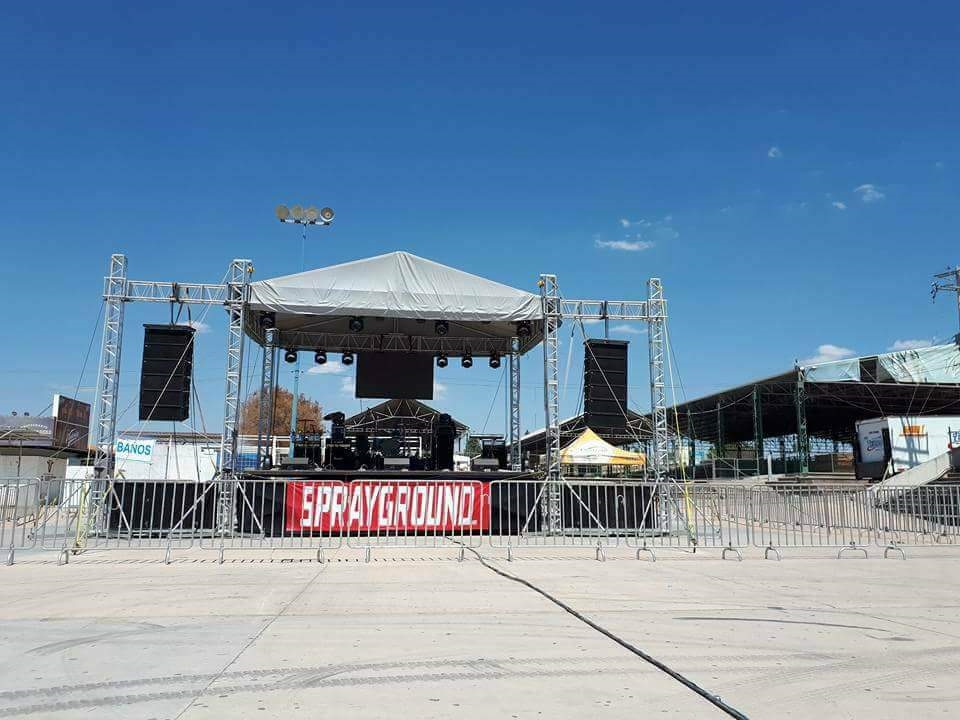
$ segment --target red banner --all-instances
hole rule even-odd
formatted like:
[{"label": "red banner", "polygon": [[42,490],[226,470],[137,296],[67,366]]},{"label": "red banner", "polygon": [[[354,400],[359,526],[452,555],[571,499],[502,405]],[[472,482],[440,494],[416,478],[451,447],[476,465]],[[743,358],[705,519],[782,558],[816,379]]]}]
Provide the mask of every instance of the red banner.
[{"label": "red banner", "polygon": [[404,532],[411,531],[444,532],[465,532],[489,529],[489,490],[482,482],[408,481],[376,481],[361,480],[348,483],[334,482],[296,482],[286,484],[286,532]]}]

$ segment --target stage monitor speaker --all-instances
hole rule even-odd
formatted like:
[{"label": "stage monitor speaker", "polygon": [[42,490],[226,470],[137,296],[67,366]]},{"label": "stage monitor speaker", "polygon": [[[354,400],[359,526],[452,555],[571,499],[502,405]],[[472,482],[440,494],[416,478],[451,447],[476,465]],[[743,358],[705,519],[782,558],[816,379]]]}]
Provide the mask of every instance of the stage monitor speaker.
[{"label": "stage monitor speaker", "polygon": [[597,339],[588,339],[585,343],[584,372],[584,418],[586,426],[598,432],[626,432],[628,372],[628,341]]},{"label": "stage monitor speaker", "polygon": [[436,470],[454,470],[454,445],[456,433],[456,426],[450,414],[443,413],[436,417],[434,428],[433,446],[433,465]]},{"label": "stage monitor speaker", "polygon": [[139,420],[170,421],[183,421],[189,417],[193,352],[194,328],[184,325],[167,325],[145,324],[142,363],[140,383]]}]

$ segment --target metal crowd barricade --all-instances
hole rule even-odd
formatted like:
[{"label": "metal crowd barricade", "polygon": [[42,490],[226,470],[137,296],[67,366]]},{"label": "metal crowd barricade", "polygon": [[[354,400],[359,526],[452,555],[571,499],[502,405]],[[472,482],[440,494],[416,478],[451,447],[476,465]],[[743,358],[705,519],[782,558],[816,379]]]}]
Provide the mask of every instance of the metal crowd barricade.
[{"label": "metal crowd barricade", "polygon": [[602,558],[602,548],[617,545],[621,537],[628,537],[636,533],[634,505],[640,496],[638,490],[643,484],[628,481],[578,479],[564,481],[554,488],[539,480],[498,480],[490,483],[490,519],[487,539],[491,546],[500,548],[535,547],[589,546],[597,548],[598,558]]},{"label": "metal crowd barricade", "polygon": [[797,484],[793,485],[755,486],[753,490],[753,502],[758,519],[754,540],[754,545],[779,553],[779,547],[839,547],[838,557],[846,550],[856,550],[867,554],[866,546],[872,544],[876,538],[875,520],[869,492],[862,488]]},{"label": "metal crowd barricade", "polygon": [[627,544],[638,549],[637,558],[645,551],[654,560],[655,550],[669,548],[695,550],[699,548],[721,548],[724,559],[729,552],[742,559],[741,550],[750,544],[752,530],[755,523],[750,488],[733,484],[712,485],[674,480],[666,480],[658,484],[646,484],[632,489],[640,497],[632,504],[635,518],[631,525],[636,531],[627,538]]},{"label": "metal crowd barricade", "polygon": [[6,552],[6,564],[13,564],[16,550],[34,547],[36,543],[34,532],[38,511],[41,505],[41,482],[39,478],[10,478],[0,480],[0,549]]},{"label": "metal crowd barricade", "polygon": [[463,548],[480,546],[490,517],[490,486],[484,482],[465,480],[356,480],[349,484],[349,513],[343,524],[349,547],[365,549],[367,561],[373,548],[384,547],[435,548],[442,547],[458,547]]},{"label": "metal crowd barricade", "polygon": [[875,514],[878,544],[887,548],[960,543],[960,484],[932,484],[918,487],[884,487],[871,492]]},{"label": "metal crowd barricade", "polygon": [[[282,549],[315,550],[319,559],[323,559],[322,550],[339,547],[342,543],[343,532],[330,520],[335,517],[331,511],[331,503],[342,494],[345,483],[338,481],[302,481],[281,478],[275,479],[239,479],[227,482],[215,482],[207,495],[204,522],[211,530],[201,534],[200,547],[218,549],[222,553],[224,549],[254,549],[271,550]],[[230,493],[225,504],[218,496],[223,491]],[[221,518],[221,508],[226,508],[227,516]]]},{"label": "metal crowd barricade", "polygon": [[86,480],[65,485],[66,491],[58,501],[45,506],[36,530],[41,548],[49,550],[98,549],[120,548],[124,549],[190,547],[203,529],[206,483],[189,480],[149,480],[109,478]]}]

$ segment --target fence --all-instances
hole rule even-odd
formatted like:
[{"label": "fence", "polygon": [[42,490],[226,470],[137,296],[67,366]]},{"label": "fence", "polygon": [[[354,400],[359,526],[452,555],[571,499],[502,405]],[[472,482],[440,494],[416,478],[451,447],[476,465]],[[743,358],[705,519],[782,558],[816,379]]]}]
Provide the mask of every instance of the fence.
[{"label": "fence", "polygon": [[8,551],[8,563],[20,549],[75,551],[86,549],[176,549],[196,546],[223,551],[235,549],[306,549],[318,553],[344,545],[369,551],[378,547],[507,547],[509,557],[520,548],[592,547],[601,558],[605,549],[622,544],[654,559],[657,549],[716,549],[739,556],[746,547],[764,548],[766,556],[787,548],[836,548],[839,552],[876,546],[901,552],[904,547],[960,544],[960,484],[915,487],[856,488],[807,485],[737,485],[577,478],[554,487],[539,480],[475,480],[366,479],[350,482],[295,479],[214,481],[93,480],[73,483],[52,479],[0,479],[0,547]]}]

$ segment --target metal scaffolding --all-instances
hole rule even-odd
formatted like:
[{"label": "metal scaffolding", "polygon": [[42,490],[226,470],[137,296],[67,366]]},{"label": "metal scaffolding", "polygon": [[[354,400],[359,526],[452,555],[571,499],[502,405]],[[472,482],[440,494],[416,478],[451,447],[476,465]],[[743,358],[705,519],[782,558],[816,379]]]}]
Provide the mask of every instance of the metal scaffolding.
[{"label": "metal scaffolding", "polygon": [[105,280],[103,297],[104,303],[104,323],[96,401],[95,470],[98,475],[111,476],[113,471],[110,464],[115,438],[117,415],[117,398],[119,379],[125,302],[127,298],[127,257],[121,254],[113,254],[110,260],[109,273]]},{"label": "metal scaffolding", "polygon": [[648,295],[647,310],[652,433],[651,438],[652,475],[656,481],[663,481],[667,466],[669,454],[667,443],[668,428],[667,422],[664,365],[665,353],[665,335],[666,305],[660,280],[652,277],[648,282]]},{"label": "metal scaffolding", "polygon": [[[474,354],[506,355],[509,363],[509,435],[512,469],[521,470],[520,354],[529,349],[530,338],[489,338],[410,337],[395,333],[374,336],[292,332],[264,328],[246,313],[252,262],[246,259],[232,260],[225,284],[184,283],[128,280],[126,256],[113,254],[104,287],[105,319],[96,405],[96,465],[101,476],[112,477],[111,460],[116,433],[118,384],[122,343],[124,305],[128,302],[223,305],[229,318],[225,382],[223,432],[221,437],[217,529],[222,535],[232,532],[235,476],[238,470],[238,433],[245,333],[265,345],[261,373],[257,455],[259,466],[265,463],[264,449],[269,446],[277,368],[276,355],[278,347],[320,347],[333,344],[356,350],[379,350],[463,353],[468,342]],[[542,274],[539,281],[543,317],[545,422],[546,426],[546,471],[544,516],[550,533],[561,530],[560,399],[558,330],[563,319],[644,321],[649,324],[651,399],[654,414],[652,466],[656,478],[663,478],[667,464],[667,435],[664,374],[666,305],[659,279],[649,280],[647,301],[568,300],[561,298],[556,275]]]},{"label": "metal scaffolding", "polygon": [[518,337],[511,338],[510,351],[508,358],[509,370],[509,420],[510,424],[509,431],[511,470],[521,471],[523,466],[521,443],[520,384],[520,341]]}]

